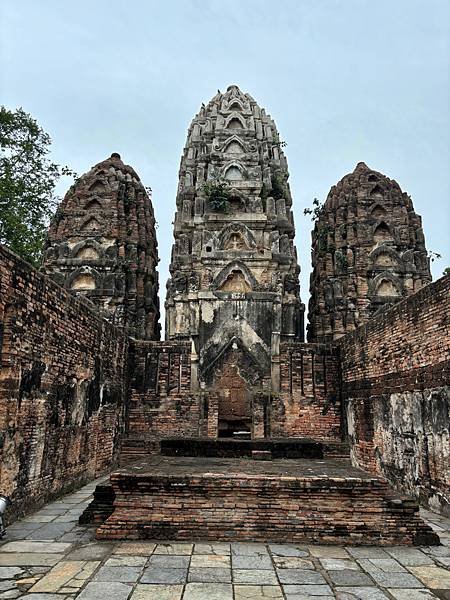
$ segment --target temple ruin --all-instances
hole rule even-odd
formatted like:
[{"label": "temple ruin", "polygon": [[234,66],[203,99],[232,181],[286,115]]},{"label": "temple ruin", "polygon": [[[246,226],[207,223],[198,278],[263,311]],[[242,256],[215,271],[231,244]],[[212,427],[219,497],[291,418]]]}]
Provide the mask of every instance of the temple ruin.
[{"label": "temple ruin", "polygon": [[201,108],[191,124],[181,160],[169,280],[167,284],[165,340],[160,342],[156,233],[151,198],[135,172],[115,153],[82,176],[68,191],[50,228],[42,271],[38,271],[1,246],[0,250],[0,473],[1,491],[13,499],[9,519],[24,515],[66,491],[111,471],[110,483],[99,488],[83,519],[96,523],[98,539],[220,539],[393,545],[436,544],[440,540],[418,515],[418,503],[448,515],[449,407],[450,275],[432,283],[420,217],[396,182],[360,163],[331,190],[314,223],[308,341],[304,341],[294,223],[295,204],[291,197],[284,145],[270,116],[246,93],[233,84]]},{"label": "temple ruin", "polygon": [[336,340],[366,322],[376,314],[417,291],[432,281],[420,216],[415,213],[411,199],[396,182],[369,168],[363,163],[358,163],[353,173],[345,176],[337,185],[332,187],[316,221],[312,237],[312,252],[313,271],[311,275],[309,311],[308,342],[329,342]]},{"label": "temple ruin", "polygon": [[251,398],[254,393],[280,391],[280,343],[303,340],[303,308],[299,295],[299,269],[293,240],[295,232],[287,165],[275,123],[249,94],[242,93],[237,86],[230,86],[225,93],[219,93],[196,115],[190,127],[180,166],[172,257],[166,304],[166,339],[188,341],[191,345],[192,389],[217,389],[220,394],[219,431],[251,429]]},{"label": "temple ruin", "polygon": [[159,339],[160,332],[157,264],[158,260],[154,213],[150,198],[134,169],[122,162],[119,154],[113,153],[111,157],[94,166],[89,172],[79,178],[67,193],[50,226],[44,261],[43,270],[59,285],[87,298],[102,310],[114,324],[126,326],[131,336],[146,339]]}]

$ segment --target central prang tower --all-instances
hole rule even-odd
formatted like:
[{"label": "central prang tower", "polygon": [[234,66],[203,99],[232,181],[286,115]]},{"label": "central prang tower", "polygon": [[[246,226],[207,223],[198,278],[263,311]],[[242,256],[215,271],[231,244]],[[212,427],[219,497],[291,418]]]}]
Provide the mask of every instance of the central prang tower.
[{"label": "central prang tower", "polygon": [[217,391],[219,395],[219,429],[244,428],[251,417],[251,399],[254,392],[270,393],[279,389],[279,341],[303,341],[303,307],[299,295],[299,268],[293,240],[295,234],[286,160],[274,121],[257,104],[250,95],[233,85],[224,93],[218,93],[195,117],[190,127],[180,167],[172,255],[166,305],[166,337],[170,340],[190,340],[192,344],[192,387]]}]

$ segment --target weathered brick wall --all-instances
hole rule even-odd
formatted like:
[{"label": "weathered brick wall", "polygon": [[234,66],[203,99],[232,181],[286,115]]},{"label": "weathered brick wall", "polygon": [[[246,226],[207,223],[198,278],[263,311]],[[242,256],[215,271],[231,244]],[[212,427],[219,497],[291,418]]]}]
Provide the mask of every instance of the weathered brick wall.
[{"label": "weathered brick wall", "polygon": [[191,393],[191,375],[190,344],[183,342],[149,342],[132,340],[130,348],[130,393],[127,418],[127,435],[132,438],[139,437],[150,444],[163,437],[181,436],[186,437],[198,436],[202,411],[201,395]]},{"label": "weathered brick wall", "polygon": [[4,248],[0,248],[0,491],[12,497],[13,505],[8,512],[11,518],[29,511],[65,490],[74,487],[107,471],[116,458],[117,440],[123,426],[123,415],[127,342],[123,332],[102,318],[90,302],[76,298]]},{"label": "weathered brick wall", "polygon": [[396,487],[415,496],[434,509],[450,514],[449,476],[450,370],[450,276],[446,276],[420,290],[414,295],[374,318],[365,325],[340,340],[343,387],[353,461],[364,468],[383,475]]},{"label": "weathered brick wall", "polygon": [[[222,397],[219,389],[191,392],[191,348],[188,342],[149,342],[132,340],[130,348],[130,365],[131,381],[127,420],[128,426],[128,439],[137,442],[139,438],[147,440],[147,447],[155,449],[157,440],[164,437],[217,437],[219,425]],[[296,343],[282,345],[281,350],[280,386],[282,391],[278,394],[251,390],[252,433],[254,438],[275,437],[312,437],[316,439],[339,441],[341,428],[339,360],[337,349],[325,345]]]},{"label": "weathered brick wall", "polygon": [[340,441],[341,437],[341,410],[339,357],[336,349],[330,345],[320,344],[293,343],[282,345],[280,353],[280,394],[271,400],[270,433],[273,437],[310,437],[317,439]]}]

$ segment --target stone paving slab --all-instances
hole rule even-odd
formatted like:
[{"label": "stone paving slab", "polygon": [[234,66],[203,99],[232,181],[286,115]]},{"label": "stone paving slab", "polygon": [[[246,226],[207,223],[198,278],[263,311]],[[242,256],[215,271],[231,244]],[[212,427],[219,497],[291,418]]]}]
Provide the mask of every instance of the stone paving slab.
[{"label": "stone paving slab", "polygon": [[375,587],[336,587],[336,596],[337,600],[385,600],[389,597],[379,589]]},{"label": "stone paving slab", "polygon": [[[90,582],[82,592],[77,596],[78,600],[98,600],[102,599],[113,600],[127,600],[133,589],[132,585],[124,583],[114,582],[107,583],[103,582]],[[61,599],[60,595],[57,599]]]},{"label": "stone paving slab", "polygon": [[215,582],[222,583],[231,583],[231,570],[224,568],[215,568],[208,567],[204,568],[190,568],[188,574],[188,582],[198,582],[211,583]]},{"label": "stone paving slab", "polygon": [[[219,567],[230,568],[231,566],[230,556],[226,555],[220,555],[216,554],[204,555],[198,554],[192,556],[190,560],[190,568],[210,567],[215,568]],[[236,566],[234,560],[233,556],[233,566]],[[247,557],[235,557],[237,558],[249,558]]]},{"label": "stone paving slab", "polygon": [[270,586],[258,585],[254,586],[250,585],[234,585],[234,600],[284,600],[284,596],[281,587],[277,586]]},{"label": "stone paving slab", "polygon": [[274,585],[278,583],[275,571],[265,570],[258,570],[254,569],[250,570],[239,569],[235,569],[233,572],[233,581],[237,583],[246,584]]},{"label": "stone paving slab", "polygon": [[56,565],[41,579],[30,589],[30,592],[39,593],[56,593],[70,581],[83,571],[83,569],[86,565],[86,563],[82,561],[61,561]]},{"label": "stone paving slab", "polygon": [[[420,548],[402,547],[356,547],[285,544],[206,542],[147,541],[105,542],[94,540],[95,528],[77,526],[76,518],[82,511],[93,488],[91,484],[88,491],[77,492],[38,511],[9,528],[13,535],[0,543],[0,599],[17,598],[34,600],[320,600],[450,600],[450,534],[441,538],[444,545]],[[450,521],[441,517],[432,520],[445,532],[450,530]]]},{"label": "stone paving slab", "polygon": [[232,559],[232,563],[233,569],[273,569],[273,564],[271,558],[268,554],[259,554],[257,555],[233,555]]},{"label": "stone paving slab", "polygon": [[279,579],[282,584],[298,584],[319,585],[326,584],[326,580],[324,579],[323,575],[317,572],[308,570],[294,569],[284,569],[282,570],[278,569],[277,574]]},{"label": "stone paving slab", "polygon": [[114,582],[133,583],[137,582],[140,577],[142,571],[142,567],[124,566],[102,566],[94,577],[94,581],[109,582]]},{"label": "stone paving slab", "polygon": [[199,554],[203,555],[214,554],[220,555],[222,556],[231,554],[231,548],[229,543],[217,542],[219,543],[196,543],[194,546],[194,554]]},{"label": "stone paving slab", "polygon": [[143,583],[168,584],[183,584],[186,582],[188,570],[186,569],[167,568],[155,567],[151,567],[144,570],[143,574],[140,581]]},{"label": "stone paving slab", "polygon": [[29,553],[60,553],[70,549],[71,545],[68,543],[60,543],[48,541],[14,541],[12,542],[8,542],[0,547],[0,552]]},{"label": "stone paving slab", "polygon": [[53,566],[63,559],[64,555],[55,553],[32,553],[34,552],[26,553],[4,553],[0,551],[0,566]]},{"label": "stone paving slab", "polygon": [[181,600],[183,592],[184,586],[182,585],[146,584],[140,584],[136,586],[130,600]]},{"label": "stone paving slab", "polygon": [[290,596],[298,595],[301,596],[317,597],[332,596],[333,594],[330,586],[326,584],[320,585],[284,585],[283,589],[286,594]]},{"label": "stone paving slab", "polygon": [[427,589],[388,589],[387,591],[397,600],[429,600],[436,599],[436,595]]},{"label": "stone paving slab", "polygon": [[233,592],[231,584],[219,584],[197,583],[188,583],[185,588],[183,600],[233,600]]}]

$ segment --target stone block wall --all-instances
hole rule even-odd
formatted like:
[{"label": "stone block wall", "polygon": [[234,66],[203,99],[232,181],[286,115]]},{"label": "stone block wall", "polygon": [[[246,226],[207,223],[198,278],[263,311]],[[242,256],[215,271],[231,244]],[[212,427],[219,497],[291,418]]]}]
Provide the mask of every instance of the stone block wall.
[{"label": "stone block wall", "polygon": [[0,492],[11,496],[13,504],[8,514],[12,519],[32,510],[65,490],[76,487],[108,471],[116,458],[119,437],[123,427],[123,411],[125,391],[127,340],[123,332],[101,317],[90,302],[82,298],[76,298],[3,247],[0,248]]},{"label": "stone block wall", "polygon": [[420,290],[414,295],[391,308],[340,340],[343,389],[353,462],[363,468],[386,477],[397,489],[415,496],[424,504],[445,514],[450,514],[449,476],[450,462],[450,442],[449,438],[450,408],[450,276],[446,276]]}]

